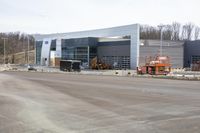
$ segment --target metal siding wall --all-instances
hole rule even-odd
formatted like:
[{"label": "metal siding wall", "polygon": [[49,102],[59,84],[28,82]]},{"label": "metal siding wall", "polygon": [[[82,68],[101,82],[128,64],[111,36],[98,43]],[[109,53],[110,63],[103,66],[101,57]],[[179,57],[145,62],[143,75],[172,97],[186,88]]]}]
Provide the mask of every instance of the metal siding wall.
[{"label": "metal siding wall", "polygon": [[[163,49],[163,55],[171,57],[170,58],[171,64],[172,64],[172,68],[183,68],[184,55],[184,51],[183,46],[164,46]],[[158,56],[160,47],[158,46],[140,46],[140,60],[139,58],[140,64],[139,62],[140,66],[141,66],[145,64],[145,58],[150,56],[154,57],[157,53]]]},{"label": "metal siding wall", "polygon": [[130,56],[130,44],[128,45],[114,45],[102,46],[98,46],[97,51],[98,51],[97,54],[98,52],[98,57],[101,58],[104,56]]},{"label": "metal siding wall", "polygon": [[[43,42],[42,46],[41,59],[41,65],[45,65],[48,66],[49,64],[50,50],[51,43],[52,39],[48,38],[50,39],[44,39]],[[45,57],[47,59],[45,62]],[[47,44],[45,43],[48,42]]]},{"label": "metal siding wall", "polygon": [[[98,48],[98,55],[101,59],[104,56],[130,56],[130,41],[120,41],[116,42],[100,42]],[[173,68],[183,68],[184,54],[184,49],[183,45],[178,45],[180,46],[163,46],[163,54],[170,57],[171,63]],[[140,52],[139,65],[144,65],[145,63],[145,58],[150,56],[154,57],[155,55],[159,53],[160,48],[159,44],[158,46],[140,46]]]},{"label": "metal siding wall", "polygon": [[138,24],[137,27],[135,27],[133,31],[135,31],[131,33],[131,37],[130,52],[130,63],[132,70],[133,68],[136,69],[138,68],[135,68],[139,66],[139,59],[140,43],[140,27]]}]

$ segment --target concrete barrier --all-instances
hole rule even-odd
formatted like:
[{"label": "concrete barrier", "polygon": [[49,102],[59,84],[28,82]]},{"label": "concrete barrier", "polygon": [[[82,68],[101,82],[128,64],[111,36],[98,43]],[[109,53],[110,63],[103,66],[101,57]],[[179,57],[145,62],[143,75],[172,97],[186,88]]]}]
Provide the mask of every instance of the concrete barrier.
[{"label": "concrete barrier", "polygon": [[96,75],[104,75],[107,76],[105,75],[110,76],[131,76],[136,75],[136,71],[134,70],[83,70],[79,73],[81,74]]}]

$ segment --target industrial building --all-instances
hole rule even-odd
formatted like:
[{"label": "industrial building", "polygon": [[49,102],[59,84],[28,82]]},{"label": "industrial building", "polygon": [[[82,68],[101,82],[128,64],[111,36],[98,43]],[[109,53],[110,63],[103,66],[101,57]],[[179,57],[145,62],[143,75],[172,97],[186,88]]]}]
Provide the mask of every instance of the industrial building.
[{"label": "industrial building", "polygon": [[[90,64],[90,60],[95,56],[100,56],[113,61],[116,65],[125,69],[136,69],[139,63],[139,46],[140,42],[139,37],[140,39],[139,32],[139,24],[130,25],[110,28],[95,30],[67,33],[60,34],[40,35],[35,35],[36,43],[36,64],[43,65],[50,65],[52,56],[55,60],[65,59],[66,60],[72,59],[81,60],[83,65],[85,64],[86,66]],[[121,49],[122,45],[113,46],[115,45],[107,46],[105,48],[105,43],[100,40],[103,38],[115,38],[122,37],[125,36],[130,36],[129,43],[129,48]],[[111,52],[107,50],[111,48]],[[114,51],[117,50],[119,51]]]},{"label": "industrial building", "polygon": [[[58,65],[60,60],[80,60],[85,68],[89,68],[89,64],[93,58],[97,57],[107,64],[111,65],[113,69],[135,69],[139,66],[145,65],[146,57],[153,57],[160,54],[160,40],[140,40],[139,25],[137,24],[130,25],[110,28],[78,32],[66,33],[59,34],[37,35],[35,36],[36,42],[36,64],[41,65],[53,66]],[[195,59],[200,60],[199,56],[200,52],[200,47],[199,42],[195,42],[173,41],[163,41],[162,50],[162,55],[170,57],[170,61],[172,65],[172,68],[179,68],[190,67],[190,63]],[[195,55],[192,53],[196,51]]]}]

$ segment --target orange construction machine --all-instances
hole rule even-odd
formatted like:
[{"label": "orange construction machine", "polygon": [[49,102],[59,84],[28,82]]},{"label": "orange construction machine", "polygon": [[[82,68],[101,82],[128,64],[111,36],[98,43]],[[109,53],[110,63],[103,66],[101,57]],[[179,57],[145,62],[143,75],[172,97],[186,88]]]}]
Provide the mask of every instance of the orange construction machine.
[{"label": "orange construction machine", "polygon": [[171,68],[170,60],[168,56],[157,56],[153,58],[152,57],[146,58],[145,65],[146,66],[138,67],[137,73],[138,71],[138,74],[144,74],[159,75],[167,75],[169,72],[170,74]]}]

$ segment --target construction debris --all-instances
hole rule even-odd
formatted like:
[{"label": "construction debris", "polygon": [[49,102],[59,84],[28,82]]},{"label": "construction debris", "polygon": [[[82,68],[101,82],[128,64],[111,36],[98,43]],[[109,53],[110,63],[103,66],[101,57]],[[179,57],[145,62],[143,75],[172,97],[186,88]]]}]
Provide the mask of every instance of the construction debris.
[{"label": "construction debris", "polygon": [[192,69],[192,71],[200,71],[200,61],[196,61],[198,62],[193,63],[191,67]]},{"label": "construction debris", "polygon": [[91,69],[100,70],[111,69],[111,65],[105,63],[101,60],[96,57],[92,59],[91,62]]}]

